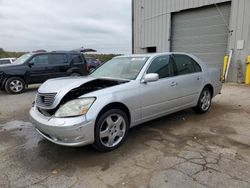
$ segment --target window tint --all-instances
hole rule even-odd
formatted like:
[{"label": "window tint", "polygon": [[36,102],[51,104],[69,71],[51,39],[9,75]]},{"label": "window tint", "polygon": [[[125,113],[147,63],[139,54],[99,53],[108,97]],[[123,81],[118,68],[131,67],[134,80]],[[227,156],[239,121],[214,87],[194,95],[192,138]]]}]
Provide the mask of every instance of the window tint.
[{"label": "window tint", "polygon": [[74,54],[72,56],[72,60],[71,61],[73,64],[82,63],[83,61],[82,57],[80,56],[82,55]]},{"label": "window tint", "polygon": [[52,64],[66,64],[67,62],[67,56],[64,54],[50,54],[49,59],[49,63]]},{"label": "window tint", "polygon": [[201,72],[201,68],[198,64],[197,62],[196,62],[190,57],[186,55],[182,55],[174,54],[174,58],[178,74],[179,75],[189,74],[197,72]]},{"label": "window tint", "polygon": [[48,59],[49,59],[47,54],[43,54],[45,55],[38,55],[32,58],[30,62],[34,64],[34,65],[41,64],[48,64]]},{"label": "window tint", "polygon": [[166,55],[164,56],[157,57],[156,60],[155,58],[149,67],[147,71],[147,73],[157,73],[159,74],[159,78],[163,78],[172,76],[173,74],[173,62],[170,57],[171,56]]},{"label": "window tint", "polygon": [[202,70],[200,66],[197,62],[192,59],[193,61],[196,72],[202,72]]}]

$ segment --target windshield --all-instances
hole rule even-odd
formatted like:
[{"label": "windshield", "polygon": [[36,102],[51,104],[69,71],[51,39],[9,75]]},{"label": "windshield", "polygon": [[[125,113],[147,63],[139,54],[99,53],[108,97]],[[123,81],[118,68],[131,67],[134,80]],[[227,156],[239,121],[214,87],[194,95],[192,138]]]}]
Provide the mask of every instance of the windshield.
[{"label": "windshield", "polygon": [[94,71],[91,75],[91,76],[96,77],[109,77],[114,78],[127,79],[131,80],[136,79],[137,76],[144,65],[145,63],[148,59],[147,57],[118,57],[120,58],[115,58],[105,63],[100,67]]},{"label": "windshield", "polygon": [[26,60],[30,58],[32,55],[30,54],[25,54],[23,55],[17,59],[12,63],[17,64],[24,64],[22,63],[26,62]]}]

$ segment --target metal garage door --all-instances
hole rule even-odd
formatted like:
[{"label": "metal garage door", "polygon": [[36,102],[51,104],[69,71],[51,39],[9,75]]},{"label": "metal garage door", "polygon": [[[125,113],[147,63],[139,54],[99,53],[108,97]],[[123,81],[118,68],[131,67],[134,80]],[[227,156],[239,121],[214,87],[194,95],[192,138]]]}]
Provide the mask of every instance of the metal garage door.
[{"label": "metal garage door", "polygon": [[178,52],[186,52],[191,53],[198,56],[210,66],[220,66],[223,64],[223,60],[224,56],[227,52],[227,47],[229,31],[228,26],[229,25],[231,4],[229,3],[222,3],[224,4],[219,4],[200,8],[187,10],[172,14],[171,47],[171,51]]}]

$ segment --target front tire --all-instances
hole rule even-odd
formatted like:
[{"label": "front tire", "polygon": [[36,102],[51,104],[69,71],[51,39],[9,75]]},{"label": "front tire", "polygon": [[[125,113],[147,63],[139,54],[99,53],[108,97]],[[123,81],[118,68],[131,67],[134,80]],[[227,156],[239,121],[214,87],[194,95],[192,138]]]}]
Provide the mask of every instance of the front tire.
[{"label": "front tire", "polygon": [[19,77],[12,77],[8,79],[5,84],[5,89],[7,93],[12,94],[18,94],[22,93],[25,89],[25,83],[23,79]]},{"label": "front tire", "polygon": [[99,151],[105,152],[114,150],[121,146],[126,139],[129,128],[129,123],[127,115],[122,111],[118,109],[113,109],[108,111],[101,115],[95,126],[95,143],[92,145]]}]

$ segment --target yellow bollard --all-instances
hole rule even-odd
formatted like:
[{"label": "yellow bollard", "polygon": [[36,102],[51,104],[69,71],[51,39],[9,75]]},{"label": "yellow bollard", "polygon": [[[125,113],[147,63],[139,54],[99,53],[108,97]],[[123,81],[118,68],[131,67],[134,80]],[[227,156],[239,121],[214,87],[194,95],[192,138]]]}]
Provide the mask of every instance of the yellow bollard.
[{"label": "yellow bollard", "polygon": [[220,80],[225,81],[225,75],[228,63],[228,59],[229,57],[228,56],[224,56],[224,62],[223,67],[222,78],[221,76],[222,79]]},{"label": "yellow bollard", "polygon": [[246,84],[248,84],[249,86],[250,82],[250,54],[247,58],[246,71],[245,85]]}]

